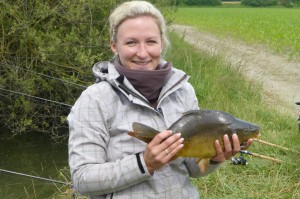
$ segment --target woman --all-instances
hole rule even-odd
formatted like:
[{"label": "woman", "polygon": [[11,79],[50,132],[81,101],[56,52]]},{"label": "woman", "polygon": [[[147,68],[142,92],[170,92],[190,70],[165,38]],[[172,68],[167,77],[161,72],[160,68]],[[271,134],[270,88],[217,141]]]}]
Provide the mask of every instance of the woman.
[{"label": "woman", "polygon": [[[191,184],[190,177],[200,177],[214,171],[220,163],[230,158],[240,150],[240,144],[236,135],[233,135],[233,147],[229,141],[228,136],[224,136],[225,150],[224,152],[217,140],[215,145],[218,155],[212,159],[208,169],[205,173],[201,173],[193,158],[179,158],[175,160],[171,159],[183,146],[183,140],[179,132],[170,132],[167,128],[187,111],[199,109],[197,99],[193,88],[188,81],[188,76],[184,72],[173,67],[172,64],[162,59],[161,54],[168,46],[165,23],[163,16],[152,4],[144,1],[132,1],[123,4],[116,8],[110,16],[111,49],[115,54],[113,61],[106,61],[95,64],[93,69],[97,82],[84,91],[73,107],[68,117],[70,129],[69,146],[69,161],[73,183],[80,193],[89,195],[93,198],[199,198],[199,193]],[[141,141],[126,134],[132,130],[132,122],[140,122],[161,131],[148,145]]]}]

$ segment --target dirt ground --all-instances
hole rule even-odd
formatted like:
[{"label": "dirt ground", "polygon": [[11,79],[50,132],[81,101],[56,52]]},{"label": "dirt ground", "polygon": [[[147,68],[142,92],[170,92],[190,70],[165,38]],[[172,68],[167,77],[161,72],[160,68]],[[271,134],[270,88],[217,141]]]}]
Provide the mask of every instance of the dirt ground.
[{"label": "dirt ground", "polygon": [[225,60],[237,67],[241,67],[249,79],[257,81],[262,84],[264,91],[264,99],[270,104],[278,110],[296,117],[300,107],[295,104],[295,102],[300,102],[300,63],[295,61],[289,61],[287,56],[279,55],[268,51],[262,47],[246,45],[240,41],[236,41],[228,38],[222,39],[210,34],[202,32],[191,27],[179,25],[173,25],[169,28],[180,35],[187,42],[193,45],[200,50],[215,54],[224,54]]}]

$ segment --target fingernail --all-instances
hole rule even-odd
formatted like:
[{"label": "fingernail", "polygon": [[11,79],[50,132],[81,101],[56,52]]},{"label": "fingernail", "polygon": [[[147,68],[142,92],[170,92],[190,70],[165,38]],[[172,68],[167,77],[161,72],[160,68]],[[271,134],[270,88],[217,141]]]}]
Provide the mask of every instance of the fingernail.
[{"label": "fingernail", "polygon": [[180,138],[180,139],[181,144],[184,140],[184,138]]},{"label": "fingernail", "polygon": [[177,133],[177,137],[181,137],[181,133]]}]

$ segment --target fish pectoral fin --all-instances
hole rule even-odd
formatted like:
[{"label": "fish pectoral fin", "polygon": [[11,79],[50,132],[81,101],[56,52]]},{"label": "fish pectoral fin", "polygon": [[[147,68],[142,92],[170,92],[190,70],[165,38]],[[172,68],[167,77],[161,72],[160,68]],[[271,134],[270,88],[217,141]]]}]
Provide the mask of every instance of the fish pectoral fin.
[{"label": "fish pectoral fin", "polygon": [[210,159],[208,158],[204,159],[197,159],[196,162],[199,168],[201,173],[205,173],[209,165],[210,161]]}]

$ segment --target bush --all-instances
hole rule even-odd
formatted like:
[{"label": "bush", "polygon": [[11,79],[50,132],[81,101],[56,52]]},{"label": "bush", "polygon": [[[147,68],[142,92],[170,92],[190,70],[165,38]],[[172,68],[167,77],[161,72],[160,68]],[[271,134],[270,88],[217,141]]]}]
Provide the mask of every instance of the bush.
[{"label": "bush", "polygon": [[[19,133],[29,130],[36,130],[48,132],[57,132],[58,129],[66,127],[65,118],[70,109],[70,107],[56,103],[50,103],[27,96],[5,91],[3,89],[24,93],[33,96],[67,104],[72,104],[85,87],[73,86],[77,84],[85,86],[91,84],[94,80],[91,70],[91,66],[97,61],[107,59],[111,56],[109,48],[109,38],[107,28],[107,18],[111,9],[114,5],[108,0],[95,1],[93,0],[82,0],[75,3],[71,0],[55,0],[51,1],[31,0],[26,1],[20,0],[5,0],[0,2],[1,11],[0,18],[1,27],[0,36],[1,40],[0,59],[0,73],[1,77],[0,84],[0,91],[1,97],[0,104],[1,108],[0,113],[0,123],[11,130],[15,133]],[[45,75],[73,83],[74,85],[51,78],[46,78]]]},{"label": "bush", "polygon": [[242,0],[241,3],[243,5],[245,5],[255,7],[260,7],[273,6],[278,4],[278,1],[276,0]]},{"label": "bush", "polygon": [[212,6],[221,5],[221,0],[185,0],[184,3],[189,6]]},{"label": "bush", "polygon": [[300,0],[279,0],[279,5],[281,5],[287,7],[295,7],[300,6]]},{"label": "bush", "polygon": [[[73,104],[85,87],[94,82],[94,77],[91,70],[94,63],[103,60],[109,60],[112,56],[109,44],[108,17],[115,5],[126,1],[122,0],[113,1],[109,0],[79,0],[75,2],[71,0],[54,0],[50,1],[34,0],[1,0],[0,5],[1,9],[0,16],[0,77],[0,93],[1,97],[0,104],[0,127],[8,128],[15,135],[30,130],[35,130],[50,133],[56,138],[60,129],[67,129],[66,118]],[[163,9],[170,0],[153,0],[164,12],[168,21],[173,10],[169,8]]]}]

